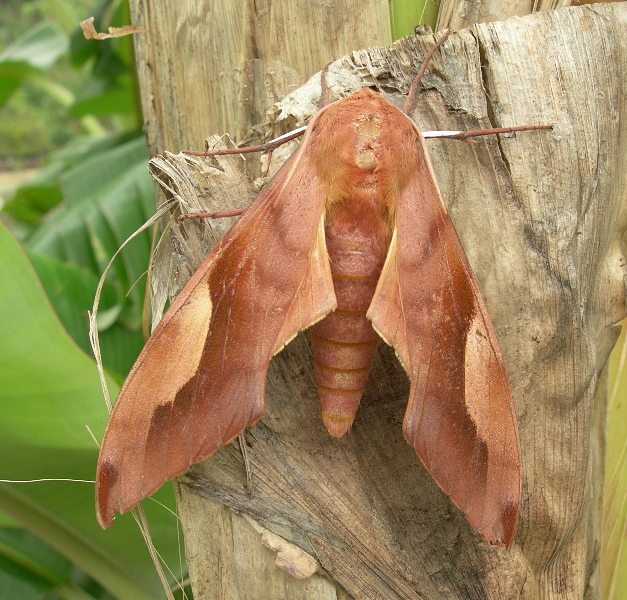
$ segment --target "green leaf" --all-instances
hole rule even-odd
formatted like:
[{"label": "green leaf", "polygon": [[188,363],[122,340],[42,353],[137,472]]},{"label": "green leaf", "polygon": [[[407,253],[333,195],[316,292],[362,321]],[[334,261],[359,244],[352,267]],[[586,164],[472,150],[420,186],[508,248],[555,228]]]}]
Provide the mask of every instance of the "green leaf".
[{"label": "green leaf", "polygon": [[143,179],[152,185],[147,166],[148,160],[148,154],[144,137],[140,136],[100,153],[93,155],[77,164],[74,168],[65,173],[62,178],[62,185],[65,198],[70,206],[88,202],[87,198],[106,193],[128,174],[134,180],[136,171],[144,174]]},{"label": "green leaf", "polygon": [[[71,108],[70,114],[77,117],[89,114],[96,116],[123,115],[130,118],[129,126],[138,128],[141,126],[138,88],[134,68],[133,37],[128,36],[100,41],[86,40],[77,30],[71,38],[71,61],[76,66],[84,64],[89,59],[94,61],[90,78],[77,94],[75,102]],[[130,24],[129,2],[117,0],[113,2],[104,0],[94,13],[94,26],[97,31],[106,31],[108,27],[117,27]]]},{"label": "green leaf", "polygon": [[44,23],[29,30],[6,48],[0,55],[0,107],[5,104],[16,89],[21,86],[25,79],[41,75],[54,64],[63,55],[67,52],[69,45],[68,36],[54,24]]},{"label": "green leaf", "polygon": [[120,79],[119,85],[110,88],[97,94],[82,97],[77,99],[70,108],[70,115],[74,117],[80,117],[86,115],[93,115],[99,117],[108,116],[116,114],[123,114],[134,113],[134,91],[131,86],[132,82],[128,79]]},{"label": "green leaf", "polygon": [[[29,252],[29,257],[57,315],[66,330],[86,354],[91,354],[91,350],[88,332],[88,318],[87,311],[91,310],[98,281],[97,276],[73,265],[66,264],[49,257]],[[104,287],[101,303],[105,309],[115,304],[116,298],[115,291],[109,286]]]},{"label": "green leaf", "polygon": [[[30,252],[29,257],[63,326],[85,353],[91,356],[92,352],[89,339],[88,313],[92,308],[99,277],[78,267],[61,262],[49,257]],[[113,316],[112,320],[100,334],[101,354],[106,367],[121,378],[127,374],[142,348],[144,344],[143,332],[137,328],[131,328],[118,321],[123,309],[112,286],[105,284],[101,298],[99,315],[111,312]]]},{"label": "green leaf", "polygon": [[63,169],[63,165],[57,161],[47,165],[43,168],[33,177],[19,187],[11,199],[3,208],[4,212],[22,223],[33,225],[38,224],[44,215],[61,202],[62,196],[58,179]]},{"label": "green leaf", "polygon": [[[43,478],[93,479],[98,449],[84,427],[89,426],[97,438],[101,436],[107,416],[94,363],[78,348],[61,327],[25,254],[4,226],[0,226],[0,313],[5,317],[0,320],[0,408],[3,416],[0,422],[0,478],[7,480],[27,480]],[[0,509],[64,555],[122,600],[145,600],[163,597],[163,592],[138,530],[129,515],[119,518],[116,525],[106,532],[97,527],[94,516],[92,483],[42,482],[23,484],[0,483]],[[154,525],[152,531],[160,552],[171,566],[178,564],[178,548],[173,518],[163,509],[148,501],[146,508]],[[171,488],[162,490],[158,497],[172,506],[172,494]],[[115,396],[118,387],[110,381],[110,386]]]},{"label": "green leaf", "polygon": [[12,528],[19,527],[19,524],[13,519],[0,511],[0,527],[3,528]]},{"label": "green leaf", "polygon": [[[1,528],[0,534],[0,587],[6,597],[35,600],[45,593],[49,593],[61,584],[71,586],[72,574],[72,563],[24,529],[8,528]],[[11,595],[7,594],[7,590],[12,590]]]},{"label": "green leaf", "polygon": [[4,106],[12,95],[22,84],[25,78],[40,72],[27,63],[23,62],[8,62],[0,63],[0,107]]},{"label": "green leaf", "polygon": [[[109,259],[125,240],[149,218],[153,210],[153,187],[147,168],[146,148],[143,138],[138,138],[87,159],[66,172],[60,177],[65,203],[54,216],[44,223],[28,242],[29,250],[82,268],[98,276],[104,269]],[[139,332],[145,286],[143,275],[149,260],[151,242],[150,233],[146,231],[135,239],[129,248],[125,249],[115,263],[111,282],[117,290],[118,302],[127,309],[119,318],[127,326]],[[138,280],[140,285],[135,285],[127,297],[127,292]]]},{"label": "green leaf", "polygon": [[[8,214],[36,226],[53,204],[57,206],[56,212],[28,236],[27,243],[41,279],[61,320],[74,339],[86,351],[90,353],[85,312],[91,309],[96,283],[110,258],[126,239],[148,219],[154,208],[153,186],[147,170],[147,153],[143,136],[124,141],[124,137],[117,135],[99,139],[88,138],[76,141],[54,155],[54,159],[42,173],[20,188],[6,208]],[[132,242],[116,261],[103,302],[103,310],[111,309],[116,317],[101,334],[102,355],[105,366],[121,377],[127,374],[144,343],[141,325],[145,287],[144,273],[149,260],[151,243],[150,232],[145,232]]]},{"label": "green leaf", "polygon": [[601,575],[600,579],[601,597],[605,600],[624,600],[627,592],[627,371],[627,330],[623,323],[620,337],[610,357],[609,368],[610,397],[608,407],[604,489],[603,498],[601,565]]},{"label": "green leaf", "polygon": [[390,14],[392,26],[392,39],[397,40],[405,36],[410,36],[414,35],[414,27],[425,24],[435,29],[439,8],[439,0],[390,0]]},{"label": "green leaf", "polygon": [[[106,48],[110,46],[113,40],[108,39],[103,41],[93,40],[89,40],[84,37],[81,27],[77,27],[70,36],[70,58],[72,63],[75,68],[79,68],[92,59],[97,59],[99,54]],[[111,0],[101,0],[99,4],[89,13],[94,17],[94,28],[98,31],[106,31],[108,25],[115,25],[104,18],[115,8],[112,4],[121,4],[118,0],[111,2]]]},{"label": "green leaf", "polygon": [[20,186],[2,210],[16,220],[32,226],[38,225],[43,217],[63,199],[63,194],[60,183],[62,174],[81,162],[112,148],[128,139],[130,135],[117,133],[96,137],[84,136],[73,139],[61,149],[51,154],[49,163],[32,178]]},{"label": "green leaf", "polygon": [[47,70],[62,56],[67,52],[69,45],[68,37],[57,25],[50,23],[43,23],[32,28],[7,47],[0,55],[0,63],[25,63],[40,70]]}]

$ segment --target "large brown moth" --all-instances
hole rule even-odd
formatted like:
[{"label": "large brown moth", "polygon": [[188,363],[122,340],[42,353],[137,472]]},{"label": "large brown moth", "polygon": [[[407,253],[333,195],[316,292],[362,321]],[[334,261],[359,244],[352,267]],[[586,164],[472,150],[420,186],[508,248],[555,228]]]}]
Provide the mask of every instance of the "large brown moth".
[{"label": "large brown moth", "polygon": [[331,436],[343,436],[352,424],[380,338],[393,347],[410,379],[410,394],[403,425],[404,435],[433,477],[486,541],[511,545],[520,504],[521,461],[516,419],[504,363],[490,318],[461,245],[443,203],[421,131],[409,117],[370,89],[363,89],[320,110],[308,125],[302,145],[286,162],[239,221],[203,262],[157,326],[128,376],[109,419],[99,457],[96,496],[98,522],[105,528],[113,523],[114,513],[128,511],[166,482],[207,457],[258,421],[262,414],[268,361],[301,330],[309,329],[323,420]]}]

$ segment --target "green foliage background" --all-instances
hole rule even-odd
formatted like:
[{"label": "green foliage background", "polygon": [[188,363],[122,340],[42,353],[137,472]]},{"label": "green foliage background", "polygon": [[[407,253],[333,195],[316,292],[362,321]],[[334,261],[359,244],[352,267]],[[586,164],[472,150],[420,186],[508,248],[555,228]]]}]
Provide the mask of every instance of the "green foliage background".
[{"label": "green foliage background", "polygon": [[[0,599],[152,599],[166,596],[141,535],[130,514],[119,518],[116,526],[105,532],[97,526],[94,515],[93,484],[98,449],[87,428],[100,440],[108,417],[88,339],[87,310],[91,310],[97,282],[114,251],[154,213],[153,185],[147,171],[148,156],[141,128],[131,37],[101,42],[84,40],[77,23],[94,14],[97,29],[129,23],[127,2],[119,0],[103,0],[95,7],[93,0],[43,2],[4,1],[0,29],[4,47],[0,53],[0,163],[5,167],[39,166],[37,173],[5,200],[0,227],[0,389],[0,480],[23,480],[50,478],[87,480],[83,482],[0,483]],[[122,253],[106,283],[101,305],[100,334],[103,359],[114,396],[143,344],[141,320],[145,286],[143,275],[149,260],[151,240],[147,231]],[[184,576],[175,516],[156,502],[146,502],[155,544],[167,565],[178,565],[178,580]],[[172,489],[166,485],[156,498],[167,507],[174,508]]]}]

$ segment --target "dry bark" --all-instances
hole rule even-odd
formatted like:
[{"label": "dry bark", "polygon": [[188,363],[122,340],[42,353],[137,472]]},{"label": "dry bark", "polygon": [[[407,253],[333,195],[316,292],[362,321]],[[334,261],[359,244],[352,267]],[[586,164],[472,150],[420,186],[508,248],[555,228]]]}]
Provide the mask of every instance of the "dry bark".
[{"label": "dry bark", "polygon": [[539,11],[553,10],[569,6],[574,3],[569,0],[441,0],[436,30],[449,28],[456,30],[466,28],[473,24],[504,20],[516,16],[522,16]]},{"label": "dry bark", "polygon": [[[509,372],[519,424],[524,466],[522,511],[514,548],[509,553],[483,543],[422,467],[400,431],[408,383],[390,348],[381,349],[353,429],[341,440],[330,439],[320,421],[308,344],[301,335],[273,360],[268,377],[267,409],[260,423],[246,433],[256,496],[249,498],[242,458],[236,446],[227,447],[199,466],[178,486],[188,559],[197,598],[337,598],[344,593],[329,582],[334,581],[354,598],[398,599],[511,598],[571,599],[597,596],[600,509],[605,419],[604,368],[625,308],[625,264],[620,243],[627,225],[625,202],[625,88],[627,6],[623,3],[539,13],[530,17],[476,26],[452,36],[423,80],[426,88],[414,117],[422,129],[466,129],[529,124],[552,124],[552,132],[532,132],[469,143],[442,140],[428,142],[438,181],[490,312]],[[342,58],[331,68],[331,89],[337,97],[364,85],[375,86],[398,106],[432,38],[404,38],[389,48],[371,48]],[[177,193],[214,211],[249,201],[252,191],[238,169],[238,158],[218,159],[226,172],[209,176],[203,162],[172,158],[160,162],[161,178]],[[167,271],[174,269],[180,285],[224,224],[189,224],[172,226],[172,246],[161,245]],[[316,558],[324,574],[300,581],[270,566],[275,554],[261,546],[261,536],[244,520],[245,515]],[[316,79],[272,113],[276,129],[296,124],[315,110]],[[206,132],[196,123],[189,132],[176,131],[186,146]],[[168,113],[175,114],[185,102],[174,94],[167,96]],[[301,558],[289,558],[283,548],[283,560],[294,570],[307,568]],[[183,162],[193,167],[178,175]],[[234,184],[231,201],[224,198]]]}]

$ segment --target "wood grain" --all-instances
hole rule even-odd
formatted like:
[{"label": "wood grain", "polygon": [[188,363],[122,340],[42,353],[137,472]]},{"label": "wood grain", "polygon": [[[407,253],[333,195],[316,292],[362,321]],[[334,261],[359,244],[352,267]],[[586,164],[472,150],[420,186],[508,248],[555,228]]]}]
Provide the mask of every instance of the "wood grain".
[{"label": "wood grain", "polygon": [[272,2],[268,0],[249,2],[179,0],[175,3],[162,0],[131,1],[132,22],[148,30],[146,36],[134,36],[146,134],[151,155],[166,150],[177,152],[183,149],[203,149],[204,138],[212,132],[230,132],[235,139],[254,138],[252,127],[264,122],[266,109],[298,86],[327,63],[352,50],[378,44],[385,45],[391,42],[387,0],[378,0],[356,7],[348,0],[330,3],[295,0],[288,2]]},{"label": "wood grain", "polygon": [[572,0],[483,0],[478,2],[473,0],[441,0],[437,23],[436,30],[447,29],[459,30],[474,24],[505,20],[512,17],[521,16],[540,11],[554,10],[570,6]]}]

